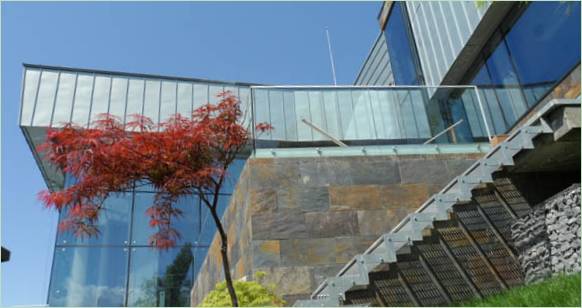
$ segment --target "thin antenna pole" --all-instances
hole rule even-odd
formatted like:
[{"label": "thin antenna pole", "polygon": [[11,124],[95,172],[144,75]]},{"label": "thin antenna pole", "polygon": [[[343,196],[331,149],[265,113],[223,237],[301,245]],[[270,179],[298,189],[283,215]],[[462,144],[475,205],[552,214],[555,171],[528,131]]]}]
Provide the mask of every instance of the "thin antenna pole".
[{"label": "thin antenna pole", "polygon": [[332,49],[331,45],[329,32],[327,27],[325,27],[327,40],[328,47],[331,65],[332,70],[332,74],[334,83],[334,85],[337,85],[337,82],[335,70],[335,65],[333,56]]}]

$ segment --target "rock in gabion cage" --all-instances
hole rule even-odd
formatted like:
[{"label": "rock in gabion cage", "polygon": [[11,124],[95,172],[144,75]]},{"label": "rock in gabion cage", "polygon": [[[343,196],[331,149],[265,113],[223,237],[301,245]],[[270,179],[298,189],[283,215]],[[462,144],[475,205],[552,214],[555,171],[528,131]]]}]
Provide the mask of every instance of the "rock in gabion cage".
[{"label": "rock in gabion cage", "polygon": [[519,261],[525,276],[526,283],[540,281],[554,274],[580,272],[580,222],[581,218],[580,205],[580,183],[573,185],[542,203],[534,207],[529,214],[517,220],[512,226],[512,237],[514,245],[519,254]]}]

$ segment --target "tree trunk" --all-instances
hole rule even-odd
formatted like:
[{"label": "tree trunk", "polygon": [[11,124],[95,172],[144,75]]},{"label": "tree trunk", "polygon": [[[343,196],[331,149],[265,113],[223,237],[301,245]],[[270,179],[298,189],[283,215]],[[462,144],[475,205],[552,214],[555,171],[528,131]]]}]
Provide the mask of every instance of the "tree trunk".
[{"label": "tree trunk", "polygon": [[220,236],[221,242],[221,252],[223,268],[226,284],[229,294],[231,298],[233,308],[239,306],[238,301],[234,287],[230,272],[230,267],[228,257],[228,247],[227,236],[224,230],[221,222],[215,210],[210,210],[211,213],[217,227]]}]

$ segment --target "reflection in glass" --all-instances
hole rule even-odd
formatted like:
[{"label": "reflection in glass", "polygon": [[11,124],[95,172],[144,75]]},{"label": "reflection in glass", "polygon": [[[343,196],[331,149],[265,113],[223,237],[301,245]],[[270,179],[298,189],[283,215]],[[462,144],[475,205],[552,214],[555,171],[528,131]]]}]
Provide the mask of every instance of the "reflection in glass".
[{"label": "reflection in glass", "polygon": [[392,69],[395,81],[397,85],[414,85],[421,84],[420,76],[418,66],[418,62],[411,35],[410,27],[408,23],[408,17],[406,11],[406,7],[399,2],[395,2],[391,10],[385,32],[388,49],[390,56]]},{"label": "reflection in glass", "polygon": [[91,116],[90,123],[98,119],[97,117],[99,114],[103,114],[108,113],[109,101],[111,82],[111,78],[102,76],[95,76],[95,83],[93,93],[93,97],[91,111]]},{"label": "reflection in glass", "polygon": [[[187,243],[193,243],[198,236],[197,230],[199,229],[200,219],[199,201],[197,197],[193,196],[181,197],[175,204],[175,208],[182,210],[182,216],[177,218],[172,222],[172,226],[180,233],[181,237],[176,244],[180,245]],[[155,233],[157,229],[149,225],[150,217],[146,215],[146,210],[154,204],[155,193],[139,192],[135,194],[135,199],[133,215],[132,245],[149,245],[149,237]]]},{"label": "reflection in glass", "polygon": [[24,82],[24,87],[22,100],[21,121],[21,125],[31,125],[32,117],[33,112],[35,103],[38,84],[40,77],[40,71],[30,69],[26,69],[25,73]]},{"label": "reflection in glass", "polygon": [[113,78],[111,88],[111,94],[109,106],[109,113],[119,118],[122,122],[124,121],[126,104],[126,99],[128,83],[128,80],[124,78]]},{"label": "reflection in glass", "polygon": [[192,112],[192,108],[193,96],[192,92],[193,88],[193,85],[189,83],[183,83],[178,83],[177,104],[177,113],[179,113],[185,117],[190,117]]},{"label": "reflection in glass", "polygon": [[193,110],[194,110],[208,103],[209,101],[208,85],[206,84],[194,84],[193,92],[194,100],[193,105],[194,103]]},{"label": "reflection in glass", "polygon": [[131,255],[132,259],[129,278],[128,299],[128,306],[161,306],[165,307],[188,306],[190,301],[189,296],[193,280],[193,271],[192,266],[194,262],[194,256],[191,245],[188,244],[182,247],[177,247],[166,250],[160,250],[148,247],[140,248],[133,248]]},{"label": "reflection in glass", "polygon": [[144,94],[145,80],[131,79],[130,78],[129,83],[126,112],[126,122],[134,120],[130,116],[137,114],[137,115],[141,115],[144,101]]},{"label": "reflection in glass", "polygon": [[53,306],[124,306],[125,298],[125,286],[127,271],[127,261],[128,255],[127,248],[109,247],[78,247],[62,248],[56,247],[50,287],[48,305]]},{"label": "reflection in glass", "polygon": [[71,117],[71,109],[73,106],[73,95],[75,91],[75,80],[76,76],[73,74],[61,73],[59,81],[59,87],[57,91],[57,95],[55,103],[55,108],[52,121],[51,126],[59,127],[70,121]]},{"label": "reflection in glass", "polygon": [[505,38],[509,50],[514,62],[522,87],[527,88],[541,88],[541,91],[528,91],[527,99],[529,107],[537,102],[547,91],[549,87],[558,81],[573,67],[580,62],[581,45],[580,2],[576,1],[562,1],[558,2],[532,2],[512,28]]},{"label": "reflection in glass", "polygon": [[84,127],[88,124],[89,118],[89,114],[92,94],[93,90],[94,76],[90,75],[83,74],[79,74],[78,76],[74,102],[72,121],[73,123]]},{"label": "reflection in glass", "polygon": [[[107,198],[103,204],[103,208],[100,212],[97,224],[100,234],[92,237],[77,237],[69,232],[59,232],[57,236],[57,245],[121,245],[128,244],[129,232],[129,223],[132,201],[132,193],[123,193],[113,194]],[[60,216],[60,220],[67,217],[67,211],[63,211]]]},{"label": "reflection in glass", "polygon": [[40,81],[40,85],[38,90],[38,94],[34,116],[33,125],[40,126],[49,126],[54,105],[54,101],[56,93],[59,74],[60,73],[47,71],[43,71],[41,75]]},{"label": "reflection in glass", "polygon": [[177,104],[176,100],[177,90],[177,82],[172,82],[162,81],[161,91],[160,114],[160,121],[166,121],[170,116],[174,115],[177,111]]},{"label": "reflection in glass", "polygon": [[149,118],[155,123],[159,123],[160,99],[160,93],[161,81],[146,80],[145,85],[145,93],[143,115]]}]

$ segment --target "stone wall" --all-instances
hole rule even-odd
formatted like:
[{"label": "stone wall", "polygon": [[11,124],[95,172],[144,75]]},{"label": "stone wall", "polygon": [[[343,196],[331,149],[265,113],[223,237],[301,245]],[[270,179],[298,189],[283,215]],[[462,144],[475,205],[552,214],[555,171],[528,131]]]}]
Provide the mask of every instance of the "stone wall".
[{"label": "stone wall", "polygon": [[534,207],[531,213],[517,220],[512,226],[512,237],[519,254],[519,260],[527,283],[542,280],[554,274],[580,272],[580,192],[580,184],[575,184],[548,200]]},{"label": "stone wall", "polygon": [[[441,154],[437,155],[409,155],[375,156],[249,159],[244,168],[232,198],[223,218],[229,241],[229,252],[232,272],[235,279],[252,278],[254,272],[263,271],[267,273],[266,282],[276,284],[278,293],[291,305],[297,298],[305,298],[327,277],[335,275],[352,257],[361,252],[382,234],[390,230],[405,216],[416,209],[427,199],[479,158],[483,154]],[[216,283],[223,280],[218,238],[215,237],[192,290],[192,306],[199,304]]]}]

